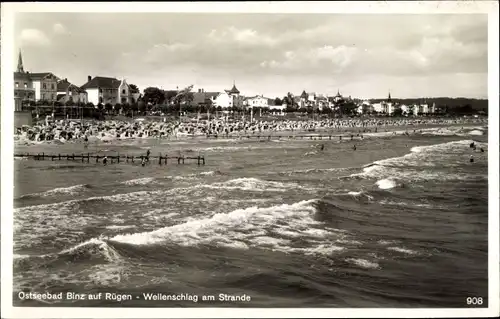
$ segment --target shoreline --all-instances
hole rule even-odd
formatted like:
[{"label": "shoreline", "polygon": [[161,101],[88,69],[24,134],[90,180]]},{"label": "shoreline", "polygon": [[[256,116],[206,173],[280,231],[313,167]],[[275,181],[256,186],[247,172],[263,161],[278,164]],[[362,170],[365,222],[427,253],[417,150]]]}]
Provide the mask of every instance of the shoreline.
[{"label": "shoreline", "polygon": [[[423,123],[425,124],[407,125],[392,125],[377,127],[376,131],[373,130],[374,126],[362,127],[317,128],[313,130],[299,129],[301,130],[292,130],[288,129],[284,130],[268,131],[239,132],[226,134],[213,134],[208,137],[207,134],[191,134],[181,133],[176,135],[159,137],[155,136],[133,137],[110,137],[106,136],[102,137],[90,136],[88,143],[89,145],[94,144],[119,145],[128,141],[142,141],[146,142],[157,141],[192,141],[215,140],[221,141],[238,139],[245,140],[249,138],[257,139],[260,135],[261,139],[269,138],[274,139],[302,137],[318,138],[320,137],[327,138],[331,135],[346,137],[354,136],[354,138],[390,135],[421,134],[425,132],[441,128],[454,128],[458,127],[466,129],[475,129],[482,130],[488,127],[488,123]],[[86,142],[82,139],[61,140],[57,139],[46,141],[41,141],[21,140],[17,134],[18,139],[14,138],[14,148],[34,146],[74,144],[85,144]]]}]

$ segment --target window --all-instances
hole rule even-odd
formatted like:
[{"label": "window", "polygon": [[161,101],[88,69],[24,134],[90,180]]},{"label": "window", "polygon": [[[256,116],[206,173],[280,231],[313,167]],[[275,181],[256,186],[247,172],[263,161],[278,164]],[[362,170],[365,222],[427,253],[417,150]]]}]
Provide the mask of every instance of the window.
[{"label": "window", "polygon": [[55,100],[55,94],[52,94],[52,100]]},{"label": "window", "polygon": [[19,83],[17,82],[15,82],[15,87],[18,88],[19,87]]},{"label": "window", "polygon": [[53,83],[52,82],[51,89],[54,90],[55,88],[55,87]]},{"label": "window", "polygon": [[46,83],[43,83],[43,89],[46,89],[47,88]]},{"label": "window", "polygon": [[126,91],[124,90],[122,90],[122,94],[125,94]]},{"label": "window", "polygon": [[45,93],[42,93],[42,100],[45,100]]},{"label": "window", "polygon": [[14,92],[14,95],[17,96],[18,96],[18,92]]}]

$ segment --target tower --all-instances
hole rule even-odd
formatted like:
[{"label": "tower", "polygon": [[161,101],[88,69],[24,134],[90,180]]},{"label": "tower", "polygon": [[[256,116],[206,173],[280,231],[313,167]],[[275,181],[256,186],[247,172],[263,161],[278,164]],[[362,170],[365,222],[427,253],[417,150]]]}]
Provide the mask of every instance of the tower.
[{"label": "tower", "polygon": [[24,70],[22,58],[21,50],[19,50],[18,63],[17,68],[17,72],[22,73],[24,73]]},{"label": "tower", "polygon": [[392,102],[390,91],[389,90],[388,98],[387,102]]}]

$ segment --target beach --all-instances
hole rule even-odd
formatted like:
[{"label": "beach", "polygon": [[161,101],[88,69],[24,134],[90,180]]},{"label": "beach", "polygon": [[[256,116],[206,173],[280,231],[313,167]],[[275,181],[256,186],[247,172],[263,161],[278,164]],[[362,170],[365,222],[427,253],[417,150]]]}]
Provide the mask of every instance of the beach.
[{"label": "beach", "polygon": [[[487,279],[488,161],[487,129],[484,124],[454,125],[413,129],[395,126],[393,131],[365,132],[363,138],[333,140],[276,138],[265,140],[239,138],[148,138],[89,143],[85,151],[83,143],[38,143],[31,145],[16,144],[16,152],[127,154],[143,155],[150,149],[152,159],[159,154],[204,154],[206,166],[171,163],[161,166],[153,160],[146,166],[123,162],[106,165],[90,162],[15,159],[14,291],[97,293],[113,292],[132,297],[127,303],[104,298],[96,301],[72,299],[46,301],[20,300],[18,295],[13,296],[15,305],[32,306],[241,307],[465,307],[464,296],[483,296],[486,306],[488,293]],[[242,297],[205,301],[201,297],[220,294]],[[144,293],[183,296],[176,299],[161,297],[145,300]]]}]

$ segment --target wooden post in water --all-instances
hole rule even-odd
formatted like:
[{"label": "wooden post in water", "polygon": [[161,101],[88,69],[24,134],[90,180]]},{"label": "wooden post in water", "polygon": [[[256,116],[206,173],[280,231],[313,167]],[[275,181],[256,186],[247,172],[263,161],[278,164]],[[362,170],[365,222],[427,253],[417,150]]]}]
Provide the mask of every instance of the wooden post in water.
[{"label": "wooden post in water", "polygon": [[61,159],[61,154],[58,154],[58,157],[60,161]]},{"label": "wooden post in water", "polygon": [[120,163],[120,155],[118,152],[117,159],[117,163]]},{"label": "wooden post in water", "polygon": [[44,151],[42,154],[42,160],[44,160]]},{"label": "wooden post in water", "polygon": [[332,138],[331,134],[330,136],[329,134],[329,140],[333,139]]},{"label": "wooden post in water", "polygon": [[202,158],[203,164],[204,166],[205,164],[205,158],[204,157]]},{"label": "wooden post in water", "polygon": [[168,154],[166,154],[164,159],[165,161],[165,165],[167,165],[168,158]]},{"label": "wooden post in water", "polygon": [[200,165],[200,161],[201,159],[199,155],[198,156],[197,161],[199,167]]},{"label": "wooden post in water", "polygon": [[90,161],[90,155],[88,152],[87,160],[88,164]]},{"label": "wooden post in water", "polygon": [[342,140],[342,136],[340,134],[339,139],[340,140]]},{"label": "wooden post in water", "polygon": [[159,157],[159,164],[161,167],[162,163],[162,157],[160,152],[158,159]]},{"label": "wooden post in water", "polygon": [[96,155],[96,163],[100,162],[99,161],[99,155]]},{"label": "wooden post in water", "polygon": [[75,159],[75,154],[73,152],[72,157],[73,162]]}]

